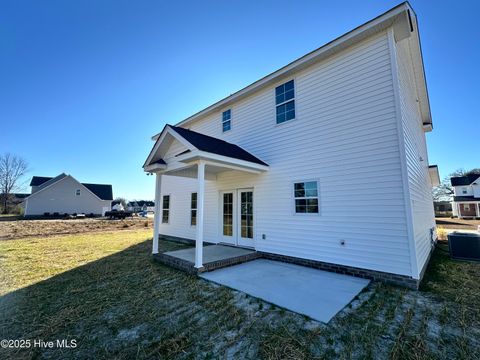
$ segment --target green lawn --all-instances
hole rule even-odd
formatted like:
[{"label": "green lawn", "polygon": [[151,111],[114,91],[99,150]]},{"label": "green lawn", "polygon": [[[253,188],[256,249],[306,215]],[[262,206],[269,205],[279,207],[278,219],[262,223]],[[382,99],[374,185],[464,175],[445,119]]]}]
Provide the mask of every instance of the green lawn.
[{"label": "green lawn", "polygon": [[[78,346],[74,349],[42,349],[0,350],[0,358],[51,358],[55,359],[112,358],[122,359],[143,358],[176,358],[185,359],[224,358],[307,359],[320,358],[467,359],[478,358],[480,353],[480,264],[451,261],[445,253],[436,250],[421,291],[414,291],[375,283],[371,285],[327,325],[319,323],[235,291],[215,285],[150,261],[150,231],[119,232],[10,240],[0,242],[0,339],[76,339]],[[184,247],[176,243],[160,242],[161,251]]]}]

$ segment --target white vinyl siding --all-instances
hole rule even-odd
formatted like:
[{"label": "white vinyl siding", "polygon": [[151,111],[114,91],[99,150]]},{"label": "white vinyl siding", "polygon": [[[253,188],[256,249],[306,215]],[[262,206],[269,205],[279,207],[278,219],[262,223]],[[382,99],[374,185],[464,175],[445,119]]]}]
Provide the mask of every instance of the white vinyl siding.
[{"label": "white vinyl siding", "polygon": [[428,170],[428,159],[425,134],[422,125],[414,74],[409,47],[412,39],[406,39],[395,44],[398,74],[400,105],[405,148],[409,190],[413,221],[413,234],[415,245],[415,250],[418,272],[422,271],[423,266],[427,260],[432,248],[431,235],[431,229],[435,227],[433,202],[431,190],[432,188]]},{"label": "white vinyl siding", "polygon": [[[374,36],[295,74],[295,100],[296,120],[276,126],[275,88],[290,79],[283,79],[269,89],[262,90],[245,99],[232,104],[231,108],[235,115],[235,131],[223,133],[218,124],[218,113],[207,116],[189,124],[189,129],[237,144],[269,164],[270,170],[260,175],[254,175],[232,171],[219,174],[215,181],[206,181],[205,210],[205,241],[218,242],[221,234],[220,191],[254,187],[255,219],[255,246],[257,250],[405,275],[412,275],[404,198],[390,55],[386,32]],[[196,189],[196,180],[163,176],[162,190],[176,195],[172,206],[172,221],[169,227],[161,227],[161,233],[194,239],[194,231],[189,231],[189,194]],[[296,216],[292,206],[293,201],[292,184],[300,179],[318,179],[321,204],[321,216]],[[181,219],[175,218],[177,213],[183,214]]]}]

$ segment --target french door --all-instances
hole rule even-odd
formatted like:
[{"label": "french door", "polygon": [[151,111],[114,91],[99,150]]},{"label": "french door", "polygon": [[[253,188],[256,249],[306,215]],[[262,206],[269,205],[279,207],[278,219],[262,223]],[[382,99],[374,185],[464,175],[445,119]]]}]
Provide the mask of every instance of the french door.
[{"label": "french door", "polygon": [[221,241],[228,244],[241,246],[254,247],[254,214],[253,189],[237,189],[235,190],[225,191],[221,193]]}]

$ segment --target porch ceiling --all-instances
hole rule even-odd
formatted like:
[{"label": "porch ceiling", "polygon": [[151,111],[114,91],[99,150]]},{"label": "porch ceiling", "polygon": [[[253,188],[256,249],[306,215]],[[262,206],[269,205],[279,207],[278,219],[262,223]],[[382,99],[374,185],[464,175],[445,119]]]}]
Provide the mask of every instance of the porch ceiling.
[{"label": "porch ceiling", "polygon": [[[218,174],[229,171],[244,171],[248,172],[259,173],[256,171],[247,171],[247,169],[243,169],[235,166],[224,165],[206,162],[205,165],[205,180],[216,180]],[[195,163],[192,164],[187,164],[183,167],[170,170],[169,171],[168,167],[161,171],[166,175],[184,177],[193,178],[197,178],[198,172],[198,165]]]}]

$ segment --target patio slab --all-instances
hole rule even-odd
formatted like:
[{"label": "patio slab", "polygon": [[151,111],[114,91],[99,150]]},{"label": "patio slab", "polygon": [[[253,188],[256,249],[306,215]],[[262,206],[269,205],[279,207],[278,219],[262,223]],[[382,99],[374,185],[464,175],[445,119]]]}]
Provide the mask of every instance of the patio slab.
[{"label": "patio slab", "polygon": [[348,304],[362,289],[368,285],[369,280],[315,269],[297,265],[264,259],[258,259],[252,261],[202,274],[200,276],[205,279],[246,293],[292,311],[306,315],[316,320],[326,323]]}]

